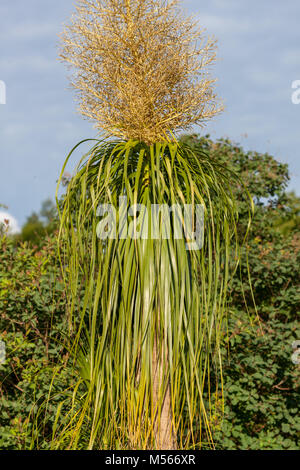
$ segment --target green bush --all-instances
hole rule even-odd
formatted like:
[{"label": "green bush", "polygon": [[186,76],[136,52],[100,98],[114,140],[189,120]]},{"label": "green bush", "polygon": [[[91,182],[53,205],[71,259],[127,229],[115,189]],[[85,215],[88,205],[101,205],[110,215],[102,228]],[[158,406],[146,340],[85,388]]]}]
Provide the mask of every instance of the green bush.
[{"label": "green bush", "polygon": [[[211,420],[217,449],[295,449],[300,447],[300,420],[299,415],[300,393],[300,367],[292,362],[292,342],[300,338],[299,316],[300,298],[300,233],[297,215],[300,201],[293,195],[286,194],[286,187],[289,179],[287,166],[276,161],[271,155],[245,151],[225,138],[214,142],[208,138],[199,138],[195,135],[184,137],[193,145],[200,146],[225,165],[240,174],[255,203],[255,214],[248,242],[248,261],[256,310],[248,280],[247,259],[245,250],[241,272],[233,279],[228,315],[228,330],[224,337],[223,365],[225,401],[225,416],[221,421],[221,403],[216,399],[215,415]],[[246,222],[245,203],[240,199],[240,225]],[[257,321],[256,308],[261,320]]]},{"label": "green bush", "polygon": [[[241,307],[242,303],[240,282],[236,280],[232,296],[231,311],[229,317],[228,333],[229,339],[229,358],[224,360],[225,401],[225,417],[221,427],[216,433],[215,438],[221,448],[228,449],[298,449],[300,444],[300,417],[299,413],[300,393],[300,366],[292,362],[292,345],[295,340],[300,338],[299,314],[300,296],[300,235],[293,234],[286,239],[278,235],[274,240],[264,243],[257,237],[250,241],[249,259],[253,287],[257,308],[261,321],[252,327],[249,324],[249,317]],[[244,272],[244,294],[250,298],[249,288],[245,280],[246,274]]]},{"label": "green bush", "polygon": [[[37,252],[30,248],[26,244],[16,245],[12,239],[4,237],[0,241],[0,340],[4,341],[6,346],[6,361],[0,367],[0,449],[21,449],[29,446],[32,427],[32,421],[29,416],[47,396],[53,374],[53,366],[58,363],[63,352],[62,333],[66,331],[66,299],[60,271],[56,256],[56,243],[55,238],[45,240],[43,248]],[[65,386],[62,380],[57,380],[55,385],[58,389]],[[67,372],[62,368],[61,379]],[[49,406],[55,408],[55,399]]]},{"label": "green bush", "polygon": [[292,341],[299,332],[299,324],[295,321],[284,322],[274,319],[254,329],[249,328],[246,318],[241,316],[241,312],[236,312],[236,317],[231,319],[229,327],[230,341],[230,358],[224,368],[225,391],[225,418],[215,433],[215,440],[219,449],[243,449],[247,450],[272,449],[298,449],[300,442],[299,396],[299,367],[292,363]]}]

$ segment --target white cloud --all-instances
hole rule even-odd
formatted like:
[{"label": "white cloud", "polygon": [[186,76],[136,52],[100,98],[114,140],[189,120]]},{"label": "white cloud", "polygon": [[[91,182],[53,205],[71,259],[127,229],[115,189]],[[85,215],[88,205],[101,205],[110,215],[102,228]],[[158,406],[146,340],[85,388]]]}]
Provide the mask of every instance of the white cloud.
[{"label": "white cloud", "polygon": [[8,234],[16,234],[20,232],[20,228],[17,220],[13,216],[6,212],[0,212],[0,225],[4,224],[5,227],[8,227]]}]

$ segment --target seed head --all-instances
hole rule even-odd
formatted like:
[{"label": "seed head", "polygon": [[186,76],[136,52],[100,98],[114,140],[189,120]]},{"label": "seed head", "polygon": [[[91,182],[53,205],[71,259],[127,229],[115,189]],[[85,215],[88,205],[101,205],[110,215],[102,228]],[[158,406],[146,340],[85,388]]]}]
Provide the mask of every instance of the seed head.
[{"label": "seed head", "polygon": [[215,80],[211,79],[208,73],[209,66],[216,60],[216,41],[209,37],[205,39],[204,32],[193,19],[185,17],[178,8],[178,1],[164,0],[80,0],[77,5],[76,12],[62,34],[60,58],[68,64],[74,72],[70,81],[77,92],[81,113],[96,123],[96,127],[109,134],[124,139],[142,140],[148,144],[173,138],[176,132],[189,129],[194,124],[201,125],[223,109],[217,102],[213,89]]}]

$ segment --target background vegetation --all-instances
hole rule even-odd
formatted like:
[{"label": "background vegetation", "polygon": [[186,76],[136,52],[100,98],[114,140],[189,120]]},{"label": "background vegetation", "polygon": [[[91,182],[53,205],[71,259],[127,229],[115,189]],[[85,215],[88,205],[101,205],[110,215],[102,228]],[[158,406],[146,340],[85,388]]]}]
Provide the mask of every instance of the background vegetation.
[{"label": "background vegetation", "polygon": [[[244,151],[241,147],[224,138],[214,142],[207,136],[188,135],[181,138],[194,146],[209,151],[211,158],[222,162],[240,174],[254,199],[256,210],[249,240],[249,264],[253,290],[260,322],[258,322],[248,281],[246,257],[241,270],[232,282],[230,300],[228,306],[228,323],[224,331],[224,378],[225,400],[224,418],[222,420],[222,402],[215,396],[213,411],[210,417],[216,448],[225,449],[297,449],[300,443],[299,392],[299,366],[291,361],[293,340],[300,339],[299,317],[300,295],[300,200],[293,194],[285,192],[289,178],[287,166],[278,162],[270,155]],[[38,438],[39,448],[49,448],[56,409],[60,400],[60,392],[72,382],[72,371],[65,365],[68,355],[62,340],[66,327],[66,297],[56,252],[55,212],[50,202],[45,202],[39,215],[35,214],[28,219],[20,236],[11,239],[2,234],[0,242],[0,340],[5,341],[7,353],[6,362],[0,366],[0,449],[17,449],[30,448],[32,435]],[[47,419],[39,420],[38,429],[33,417],[50,392],[53,397],[48,406]],[[239,211],[241,228],[247,221],[246,203],[240,199]],[[52,384],[53,370],[58,375]]]}]

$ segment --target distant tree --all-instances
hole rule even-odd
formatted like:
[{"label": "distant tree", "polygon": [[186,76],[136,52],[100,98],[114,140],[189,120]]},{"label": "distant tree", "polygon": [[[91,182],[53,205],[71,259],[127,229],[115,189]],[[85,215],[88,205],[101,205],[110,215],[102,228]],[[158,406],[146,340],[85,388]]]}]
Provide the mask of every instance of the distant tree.
[{"label": "distant tree", "polygon": [[28,217],[26,222],[22,228],[22,231],[18,239],[29,242],[35,245],[39,245],[43,240],[46,236],[54,232],[56,227],[56,207],[51,199],[46,199],[42,204],[41,210],[38,214],[34,212]]},{"label": "distant tree", "polygon": [[46,224],[47,225],[52,224],[55,219],[57,214],[55,205],[51,199],[46,199],[42,204],[41,210],[40,211],[40,215],[44,220]]},{"label": "distant tree", "polygon": [[21,239],[24,241],[28,241],[30,242],[37,243],[41,238],[45,236],[46,233],[45,228],[43,223],[40,219],[38,214],[34,212],[27,218],[27,220],[25,224],[22,229],[21,235]]},{"label": "distant tree", "polygon": [[287,235],[294,232],[300,232],[300,199],[294,192],[286,193],[286,200],[285,204],[281,207],[281,214],[275,222],[275,225],[282,234]]}]

